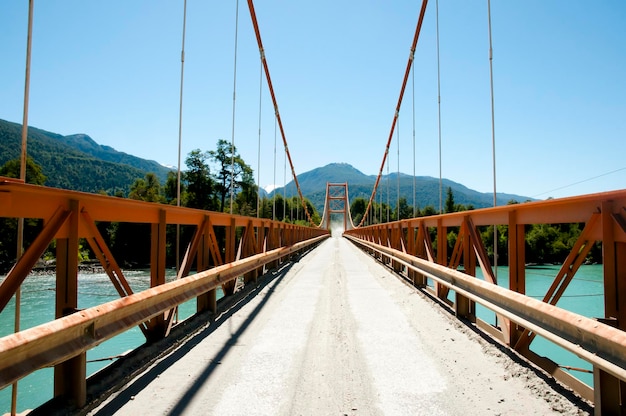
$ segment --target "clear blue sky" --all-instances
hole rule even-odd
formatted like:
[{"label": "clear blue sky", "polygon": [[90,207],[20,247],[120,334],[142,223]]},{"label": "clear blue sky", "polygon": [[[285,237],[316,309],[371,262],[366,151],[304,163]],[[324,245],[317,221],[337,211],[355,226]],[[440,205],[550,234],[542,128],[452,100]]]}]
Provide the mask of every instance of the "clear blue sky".
[{"label": "clear blue sky", "polygon": [[[542,198],[590,193],[626,188],[626,2],[619,0],[588,2],[575,0],[492,1],[498,191]],[[123,1],[35,0],[35,9],[29,125],[62,134],[87,133],[96,141],[122,151],[170,165],[177,164],[180,70],[183,0]],[[347,162],[367,174],[377,174],[394,113],[421,1],[349,1],[321,0],[313,2],[267,0],[255,2],[262,37],[293,161],[297,174],[334,162]],[[486,1],[440,0],[441,99],[443,176],[484,193],[492,190],[491,120]],[[231,140],[234,54],[235,1],[188,0],[183,127],[183,157],[193,149],[212,150],[218,139]],[[416,175],[439,177],[438,153],[435,1],[430,0],[415,59]],[[235,143],[245,161],[254,168],[256,178],[259,113],[259,55],[246,2],[240,0]],[[0,0],[0,118],[16,122],[22,119],[28,1]],[[261,186],[274,183],[274,116],[268,90],[263,81],[261,131]],[[400,171],[412,174],[412,88],[409,84],[400,116]],[[283,184],[283,153],[279,135],[276,183]],[[389,158],[391,172],[398,171],[397,138],[395,134]]]}]

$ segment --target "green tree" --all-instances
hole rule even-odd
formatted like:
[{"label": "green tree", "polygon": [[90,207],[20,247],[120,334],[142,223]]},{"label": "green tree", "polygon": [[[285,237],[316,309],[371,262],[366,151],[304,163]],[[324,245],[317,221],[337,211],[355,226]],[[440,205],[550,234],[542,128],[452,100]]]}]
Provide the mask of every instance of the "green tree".
[{"label": "green tree", "polygon": [[215,210],[215,200],[214,196],[215,182],[211,176],[209,166],[207,162],[211,156],[209,152],[202,152],[199,148],[190,152],[185,162],[188,168],[184,175],[187,192],[187,206],[189,207],[207,210]]},{"label": "green tree", "polygon": [[[150,224],[126,223],[111,223],[107,228],[106,234],[110,235],[111,245],[111,249],[117,261],[126,267],[144,267],[148,265],[150,261]],[[144,178],[137,179],[130,187],[129,198],[142,201],[164,203],[165,199],[158,179],[154,173],[147,173]]]},{"label": "green tree", "polygon": [[438,213],[434,206],[430,205],[428,205],[421,211],[421,215],[424,216],[428,216],[437,215]]},{"label": "green tree", "polygon": [[279,221],[283,221],[285,217],[285,213],[286,205],[284,201],[284,199],[282,195],[278,193],[276,193],[273,197],[273,209],[275,212],[275,219]]},{"label": "green tree", "polygon": [[350,212],[354,225],[358,225],[362,219],[364,214],[367,207],[367,202],[363,197],[358,197],[353,199],[350,208]]},{"label": "green tree", "polygon": [[[17,253],[17,219],[13,218],[0,218],[0,245],[0,274],[8,271],[16,259]],[[31,184],[40,185],[44,185],[47,178],[43,173],[41,167],[32,158],[28,157],[26,161],[26,182]],[[24,224],[24,247],[29,246],[41,230],[43,221],[35,219],[25,219]],[[14,159],[6,162],[0,169],[0,176],[12,178],[19,178],[20,174],[20,159]]]},{"label": "green tree", "polygon": [[130,189],[129,198],[139,200],[150,202],[157,202],[162,203],[166,201],[162,194],[162,190],[158,179],[154,173],[147,173],[144,179],[137,179]]},{"label": "green tree", "polygon": [[444,206],[444,213],[450,213],[455,212],[455,205],[454,196],[451,187],[448,187],[446,193],[446,198]]},{"label": "green tree", "polygon": [[243,160],[237,152],[237,148],[225,140],[218,140],[216,150],[208,152],[212,161],[217,164],[216,182],[216,188],[220,203],[219,210],[224,212],[225,206],[226,195],[230,193],[232,187],[234,195],[245,186],[250,184],[248,179],[252,177],[252,170]]},{"label": "green tree", "polygon": [[526,234],[526,243],[529,249],[527,255],[527,261],[535,263],[547,263],[553,261],[553,243],[556,239],[558,232],[556,228],[549,224],[533,224],[530,229]]},{"label": "green tree", "polygon": [[[38,185],[44,185],[47,179],[47,178],[43,173],[41,166],[36,163],[31,157],[27,157],[26,162],[26,183]],[[13,159],[6,162],[0,169],[0,176],[3,176],[11,178],[20,178],[20,159]]]},{"label": "green tree", "polygon": [[261,201],[260,206],[260,215],[258,215],[262,218],[271,218],[272,216],[272,200],[264,196]]},{"label": "green tree", "polygon": [[[167,175],[166,183],[163,187],[163,192],[166,203],[176,205],[178,196],[178,177],[177,172],[171,171]],[[181,171],[181,205],[186,206],[186,192],[184,180],[183,179],[184,175]]]},{"label": "green tree", "polygon": [[405,197],[401,197],[398,202],[399,202],[398,207],[396,207],[395,214],[396,218],[399,220],[412,218],[413,214],[413,207],[409,206]]},{"label": "green tree", "polygon": [[[498,245],[498,266],[508,264],[508,226],[504,225],[497,225]],[[486,249],[493,266],[494,262],[494,250],[493,246],[494,242],[494,226],[486,226],[481,228],[480,236]]]},{"label": "green tree", "polygon": [[240,191],[235,197],[236,207],[236,212],[241,215],[256,216],[258,188],[254,180],[253,169],[249,166],[243,163],[242,168],[241,179],[238,184]]}]

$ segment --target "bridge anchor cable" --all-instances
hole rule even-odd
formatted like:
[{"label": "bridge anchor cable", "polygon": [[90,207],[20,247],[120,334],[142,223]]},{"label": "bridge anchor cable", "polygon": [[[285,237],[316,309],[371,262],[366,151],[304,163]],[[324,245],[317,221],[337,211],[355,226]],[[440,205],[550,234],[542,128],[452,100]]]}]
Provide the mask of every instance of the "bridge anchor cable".
[{"label": "bridge anchor cable", "polygon": [[373,203],[386,161],[388,153],[397,121],[408,79],[414,59],[413,58],[421,30],[428,0],[423,0],[418,20],[415,31],[410,53],[407,64],[404,76],[403,81],[395,111],[383,158],[375,184],[363,217],[357,227],[357,228],[362,226]]},{"label": "bridge anchor cable", "polygon": [[259,29],[256,14],[252,0],[247,1],[257,41],[262,62],[265,73],[268,86],[275,110],[276,120],[280,130],[287,158],[290,166],[293,179],[305,213],[310,224],[318,228],[318,225],[314,223],[309,212],[302,193],[295,171],[292,159],[289,151],[283,126],[279,111],[277,102],[267,63]]}]

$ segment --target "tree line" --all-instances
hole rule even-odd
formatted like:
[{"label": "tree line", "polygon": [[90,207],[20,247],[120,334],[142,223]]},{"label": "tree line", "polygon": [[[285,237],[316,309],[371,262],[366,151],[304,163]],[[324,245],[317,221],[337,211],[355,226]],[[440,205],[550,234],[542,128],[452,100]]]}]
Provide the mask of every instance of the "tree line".
[{"label": "tree line", "polygon": [[[187,169],[181,172],[179,193],[177,172],[168,172],[167,181],[162,185],[155,173],[147,173],[143,178],[137,178],[127,191],[119,190],[110,196],[125,197],[136,200],[173,205],[177,205],[180,197],[180,206],[212,211],[231,212],[231,185],[233,190],[232,199],[232,214],[256,217],[258,211],[259,217],[303,225],[309,224],[299,199],[295,197],[289,198],[277,194],[270,198],[265,195],[258,201],[258,187],[254,180],[253,170],[241,157],[234,146],[224,140],[218,140],[215,150],[203,151],[199,149],[192,150],[185,159]],[[98,222],[97,227],[120,265],[129,268],[142,268],[150,264],[150,225],[114,222]],[[17,219],[0,218],[0,273],[6,273],[15,261],[16,253]],[[42,169],[32,158],[28,158],[26,182],[44,186],[47,178]],[[26,247],[33,241],[42,226],[41,220],[26,219],[24,241]],[[174,245],[176,226],[168,226],[167,262],[169,266],[175,265],[176,254]],[[0,167],[0,176],[19,178],[19,159],[14,159]],[[95,258],[86,242],[81,242],[80,260]],[[193,227],[183,226],[181,230],[181,241],[189,241],[194,231]],[[321,217],[309,200],[304,199],[313,220],[319,222]],[[54,241],[44,255],[44,260],[53,261],[55,253]],[[217,238],[223,238],[223,230],[217,229]],[[103,189],[100,194],[108,195]]]},{"label": "tree line", "polygon": [[[197,149],[190,152],[185,159],[187,169],[181,173],[180,206],[220,212],[230,212],[231,202],[231,184],[233,190],[232,210],[233,214],[257,217],[273,219],[308,226],[308,221],[298,198],[276,194],[271,198],[264,196],[258,201],[258,187],[255,183],[252,169],[226,140],[218,140],[215,150],[204,151]],[[570,251],[582,231],[584,224],[535,224],[525,226],[526,262],[541,264],[561,263]],[[150,231],[148,224],[114,223],[97,223],[99,229],[117,260],[124,267],[146,267],[150,260]],[[142,178],[137,178],[127,191],[117,190],[114,196],[173,205],[178,205],[178,180],[176,172],[169,172],[166,182],[162,185],[155,173],[148,173]],[[438,210],[431,205],[423,207],[409,205],[405,197],[401,197],[394,208],[384,202],[373,202],[366,224],[373,224],[439,214]],[[0,273],[5,273],[15,260],[16,250],[17,220],[0,217]],[[498,225],[498,264],[504,265],[508,263],[508,226]],[[40,166],[29,157],[27,161],[27,182],[44,186],[47,179]],[[455,204],[453,190],[448,186],[442,213],[458,212],[475,209],[472,205]],[[355,226],[363,217],[367,204],[365,198],[356,198],[351,201],[350,211]],[[41,228],[41,220],[27,219],[24,238],[26,247],[35,237]],[[494,227],[479,227],[479,233],[493,262],[493,241]],[[0,176],[19,177],[19,160],[15,159],[0,167]],[[586,261],[599,264],[602,260],[601,244],[596,242]],[[451,227],[447,234],[448,252],[451,253],[458,235],[458,229]],[[310,201],[304,200],[315,224],[320,222],[320,215]],[[167,248],[167,262],[170,266],[175,264],[176,250],[171,244]],[[79,255],[81,259],[94,258],[87,245],[83,243]],[[192,227],[182,227],[182,241],[188,241],[194,231]],[[168,241],[175,241],[175,226],[168,226]],[[45,258],[51,261],[54,257],[54,242],[48,249]],[[432,240],[436,245],[436,235],[432,229]],[[519,203],[512,200],[510,204]]]},{"label": "tree line", "polygon": [[[534,224],[525,226],[525,255],[527,263],[538,264],[559,264],[563,262],[572,249],[584,227],[584,223],[573,223],[571,224]],[[412,218],[429,216],[440,214],[432,204],[422,208],[410,206],[405,198],[401,197],[393,209],[389,204],[373,202],[366,224],[375,224]],[[508,225],[497,225],[498,265],[508,265]],[[443,213],[448,213],[466,211],[475,209],[472,205],[455,204],[453,190],[448,186],[446,193],[446,199],[443,205]],[[494,226],[489,226],[479,227],[479,233],[493,265],[494,257]],[[354,225],[358,225],[365,213],[368,201],[363,198],[356,198],[351,202],[350,211]],[[600,242],[596,242],[586,259],[586,263],[602,263],[602,248]],[[452,253],[459,231],[458,227],[449,227],[447,235],[448,253]],[[437,247],[437,239],[436,230],[430,230],[432,243]],[[508,204],[517,204],[519,201],[511,200]]]}]

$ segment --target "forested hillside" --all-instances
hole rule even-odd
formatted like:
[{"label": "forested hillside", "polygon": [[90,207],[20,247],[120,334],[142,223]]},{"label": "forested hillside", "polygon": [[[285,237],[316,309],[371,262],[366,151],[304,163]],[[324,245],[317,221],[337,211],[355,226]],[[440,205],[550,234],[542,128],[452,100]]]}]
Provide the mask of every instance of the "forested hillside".
[{"label": "forested hillside", "polygon": [[[163,184],[167,177],[168,169],[155,162],[143,159],[117,151],[111,147],[99,145],[88,136],[83,134],[64,136],[35,128],[29,126],[28,135],[28,154],[42,169],[43,174],[47,177],[46,186],[89,192],[106,192],[112,195],[120,191],[126,193],[136,179],[144,177],[147,172],[153,172]],[[21,146],[21,125],[0,119],[0,166],[13,159],[19,158]]]},{"label": "forested hillside", "polygon": [[[98,144],[87,135],[64,136],[29,127],[27,182],[55,187],[88,192],[101,192],[151,202],[177,204],[176,175],[161,165]],[[257,187],[252,169],[226,140],[218,140],[215,150],[194,149],[187,156],[181,182],[181,205],[211,211],[230,211],[230,202],[227,196],[234,178],[235,198],[233,202],[233,213],[256,217],[258,208],[261,217],[305,225],[309,224],[298,199],[294,184],[290,181],[285,190],[279,188],[268,197],[262,193],[261,200],[257,201]],[[413,176],[394,173],[383,177],[368,220],[375,223],[439,213],[440,180],[430,177],[415,177],[415,206],[413,202]],[[327,183],[348,183],[352,217],[356,223],[362,220],[376,177],[364,174],[346,163],[335,163],[298,175],[309,213],[315,223],[320,223]],[[580,234],[580,224],[531,225],[526,233],[527,261],[539,263],[562,262]],[[137,224],[110,223],[99,224],[116,259],[126,267],[144,267],[149,261],[149,234],[136,232]],[[493,202],[491,193],[479,193],[457,183],[443,179],[444,202],[441,211],[447,213],[491,206]],[[18,177],[21,125],[0,120],[0,175]],[[0,219],[0,265],[0,273],[9,269],[15,258],[16,219]],[[507,228],[499,225],[498,242],[501,264],[506,264]],[[28,220],[25,237],[27,243],[33,239],[41,225],[40,221]],[[509,194],[498,194],[498,203],[524,202],[530,198]],[[597,244],[586,259],[590,262],[601,262],[601,249]],[[493,241],[493,226],[480,231],[485,242]],[[456,239],[455,230],[450,230],[448,235],[449,253]],[[172,265],[176,255],[170,246],[167,253],[168,264]],[[94,257],[86,248],[79,253],[82,260]],[[43,257],[52,258],[55,252],[51,247]],[[235,163],[234,177],[230,172],[233,159]],[[399,207],[397,197],[398,179],[400,187]],[[489,256],[494,255],[488,245]]]},{"label": "forested hillside", "polygon": [[[366,175],[347,163],[334,163],[318,168],[297,176],[302,192],[321,213],[323,207],[327,182],[336,183],[348,183],[350,200],[359,197],[369,199],[376,179],[375,175]],[[443,200],[447,188],[452,188],[456,203],[479,208],[493,206],[493,193],[481,193],[470,189],[461,184],[449,180],[442,179]],[[440,195],[439,179],[426,176],[417,176],[415,180],[416,205],[421,208],[429,206],[438,208]],[[377,201],[388,202],[391,207],[396,207],[398,192],[398,172],[382,176],[377,193]],[[409,204],[413,205],[413,177],[400,172],[400,197],[404,197]],[[528,201],[528,197],[513,194],[497,193],[497,200],[499,205],[504,205],[513,200],[520,202]],[[287,196],[297,195],[294,182],[290,181],[285,188],[278,188],[273,192],[283,195],[285,192]]]}]

